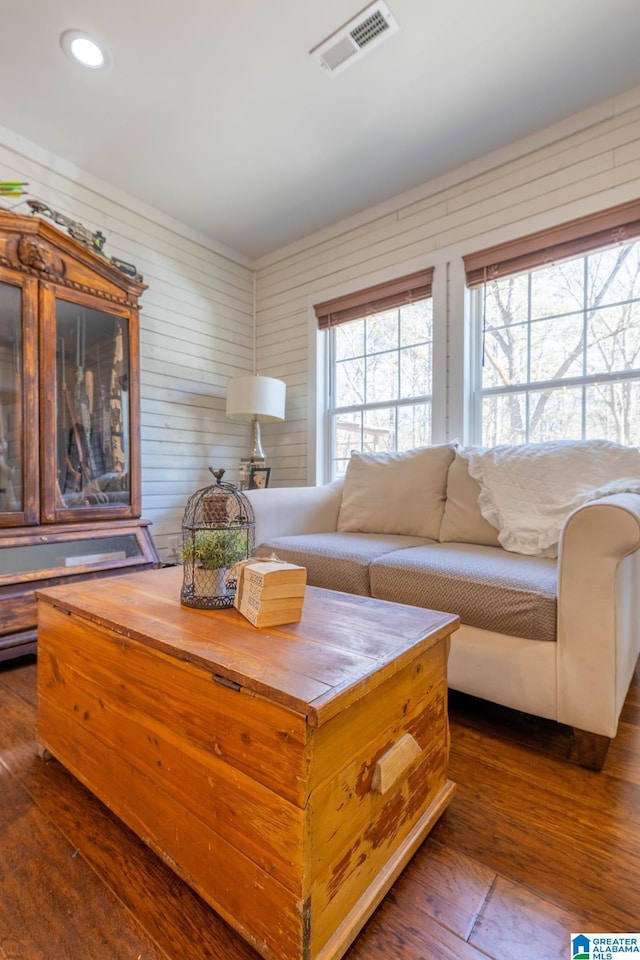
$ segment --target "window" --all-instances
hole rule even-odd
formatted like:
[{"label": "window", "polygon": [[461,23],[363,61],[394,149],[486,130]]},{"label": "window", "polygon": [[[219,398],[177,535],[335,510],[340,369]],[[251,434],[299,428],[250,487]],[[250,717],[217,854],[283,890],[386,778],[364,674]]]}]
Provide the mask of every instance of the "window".
[{"label": "window", "polygon": [[[478,286],[474,298],[478,351],[476,394],[476,438],[484,445],[560,439],[604,438],[630,445],[640,445],[640,241],[632,239],[612,245],[612,232],[578,238],[581,249],[593,243],[595,249],[563,260],[556,256],[576,248],[576,238],[562,244],[552,258],[544,247],[538,257],[555,261],[550,265],[539,267],[533,258],[532,269],[510,272],[513,265],[530,259],[532,253],[476,268],[475,277],[465,260],[471,284]],[[479,274],[485,273],[484,282],[478,287]]]},{"label": "window", "polygon": [[332,329],[330,333],[330,405],[332,478],[343,474],[352,451],[401,451],[431,443],[432,341],[432,312],[430,299],[366,317]]},{"label": "window", "polygon": [[431,294],[431,270],[395,281],[391,284],[383,284],[351,296],[315,306],[320,327],[328,331],[329,394],[328,405],[330,475],[332,479],[343,474],[352,451],[400,451],[431,443],[432,362],[433,358],[433,322]]}]

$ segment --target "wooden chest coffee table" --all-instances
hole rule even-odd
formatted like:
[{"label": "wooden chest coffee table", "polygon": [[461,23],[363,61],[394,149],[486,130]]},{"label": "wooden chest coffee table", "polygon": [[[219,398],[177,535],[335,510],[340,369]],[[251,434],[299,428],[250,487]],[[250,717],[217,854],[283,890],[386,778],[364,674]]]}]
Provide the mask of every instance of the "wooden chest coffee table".
[{"label": "wooden chest coffee table", "polygon": [[257,631],[236,610],[208,611],[180,606],[181,568],[168,568],[119,578],[50,588],[39,593],[38,737],[45,747],[164,859],[265,958],[284,960],[331,960],[342,955],[449,802],[455,787],[447,778],[449,740],[446,701],[446,666],[450,633],[459,625],[455,616],[313,588],[307,590],[301,623]]}]

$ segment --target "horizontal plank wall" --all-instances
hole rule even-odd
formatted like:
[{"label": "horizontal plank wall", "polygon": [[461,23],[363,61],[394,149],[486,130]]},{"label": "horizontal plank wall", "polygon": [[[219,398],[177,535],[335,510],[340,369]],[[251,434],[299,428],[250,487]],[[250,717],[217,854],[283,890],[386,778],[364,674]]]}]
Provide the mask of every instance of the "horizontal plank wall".
[{"label": "horizontal plank wall", "polygon": [[[462,319],[460,308],[450,311],[446,304],[463,303],[451,283],[460,281],[459,258],[470,251],[640,196],[640,88],[484,158],[260,259],[255,265],[257,308],[256,368],[259,373],[284,379],[288,386],[286,423],[264,425],[263,433],[273,485],[305,484],[309,479],[309,445],[314,433],[309,411],[314,358],[309,356],[310,304],[346,287],[364,286],[382,274],[403,273],[422,265],[437,267],[434,288],[449,292],[447,300],[438,302],[437,323],[445,326],[449,357],[449,416],[459,411]],[[208,482],[207,466],[223,466],[232,480],[248,444],[248,426],[226,420],[224,398],[228,377],[253,370],[253,268],[247,260],[176,223],[0,128],[0,179],[28,180],[30,194],[94,230],[101,229],[107,238],[105,252],[135,263],[149,287],[142,299],[141,325],[142,473],[143,515],[154,521],[153,534],[165,558],[169,558],[188,495]],[[458,423],[439,424],[439,435],[459,435]]]},{"label": "horizontal plank wall", "polygon": [[[461,310],[449,311],[447,303],[462,304],[462,297],[450,288],[453,277],[460,283],[463,274],[449,266],[469,252],[640,196],[640,88],[605,103],[433,181],[257,261],[257,362],[260,372],[288,380],[287,427],[271,427],[268,445],[276,482],[284,485],[305,484],[309,480],[308,449],[313,430],[307,414],[315,359],[307,354],[311,302],[371,283],[380,273],[407,273],[407,263],[417,270],[416,263],[448,272],[449,283],[442,283],[446,302],[434,303],[436,324],[446,325],[446,342],[449,348],[449,408],[459,409],[462,325]],[[437,424],[439,436],[459,436],[460,423]]]},{"label": "horizontal plank wall", "polygon": [[[213,481],[207,467],[225,467],[229,479],[237,479],[238,462],[248,444],[249,427],[225,419],[226,385],[229,377],[253,370],[253,274],[250,265],[228,251],[192,234],[124,196],[39,150],[0,131],[0,179],[27,181],[29,196],[106,235],[105,253],[135,264],[148,286],[140,302],[142,514],[153,522],[152,533],[164,559],[172,558],[187,498],[199,488]],[[27,205],[3,197],[1,205],[29,214]]]}]

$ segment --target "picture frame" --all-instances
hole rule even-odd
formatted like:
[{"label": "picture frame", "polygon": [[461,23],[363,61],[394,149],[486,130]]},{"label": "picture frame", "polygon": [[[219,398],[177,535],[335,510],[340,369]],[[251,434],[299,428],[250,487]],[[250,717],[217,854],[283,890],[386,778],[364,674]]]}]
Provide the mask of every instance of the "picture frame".
[{"label": "picture frame", "polygon": [[264,489],[268,487],[269,483],[271,468],[252,466],[249,469],[249,476],[248,489]]}]

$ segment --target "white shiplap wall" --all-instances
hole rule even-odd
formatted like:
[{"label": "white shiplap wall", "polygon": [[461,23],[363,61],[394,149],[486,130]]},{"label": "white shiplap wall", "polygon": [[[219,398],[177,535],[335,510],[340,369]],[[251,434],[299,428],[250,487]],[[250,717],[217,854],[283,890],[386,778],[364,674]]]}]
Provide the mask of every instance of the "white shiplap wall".
[{"label": "white shiplap wall", "polygon": [[[153,522],[152,534],[164,558],[170,557],[170,537],[179,534],[186,499],[196,490],[213,481],[207,467],[225,467],[229,479],[236,479],[238,463],[248,444],[248,427],[228,421],[225,416],[226,384],[230,376],[253,370],[253,271],[243,258],[200,237],[110,188],[0,128],[0,178],[28,181],[30,195],[90,228],[102,230],[107,239],[104,252],[135,264],[148,287],[140,300],[142,515]],[[29,214],[29,207],[4,199],[2,205]]]},{"label": "white shiplap wall", "polygon": [[434,424],[434,439],[465,435],[462,397],[464,392],[463,281],[460,258],[467,253],[640,196],[640,88],[605,103],[323,231],[257,262],[257,362],[261,372],[288,380],[287,423],[271,427],[268,445],[275,482],[290,485],[322,479],[314,467],[315,428],[312,396],[315,367],[312,303],[426,266],[435,266],[434,313],[437,326],[436,349],[447,359],[447,397]]}]

